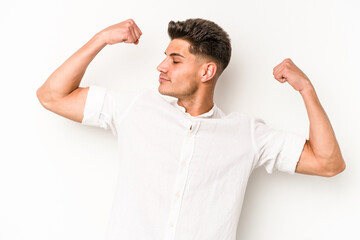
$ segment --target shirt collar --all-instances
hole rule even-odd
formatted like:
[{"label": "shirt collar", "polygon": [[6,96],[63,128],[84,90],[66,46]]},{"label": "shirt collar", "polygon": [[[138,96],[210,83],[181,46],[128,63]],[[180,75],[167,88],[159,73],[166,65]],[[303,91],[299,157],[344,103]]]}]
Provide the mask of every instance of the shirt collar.
[{"label": "shirt collar", "polygon": [[214,114],[216,108],[216,104],[214,103],[213,107],[209,111],[197,116],[193,116],[188,113],[187,113],[185,108],[177,104],[178,100],[178,99],[172,99],[170,102],[172,105],[181,111],[185,114],[193,118],[211,118]]}]

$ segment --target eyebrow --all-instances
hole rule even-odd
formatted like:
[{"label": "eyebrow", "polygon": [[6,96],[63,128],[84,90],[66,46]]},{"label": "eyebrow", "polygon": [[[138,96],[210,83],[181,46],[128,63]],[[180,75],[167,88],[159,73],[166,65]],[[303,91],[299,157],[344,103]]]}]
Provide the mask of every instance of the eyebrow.
[{"label": "eyebrow", "polygon": [[[185,58],[184,56],[178,53],[171,53],[170,56],[179,56]],[[164,51],[165,55],[167,55],[166,52],[165,53]]]}]

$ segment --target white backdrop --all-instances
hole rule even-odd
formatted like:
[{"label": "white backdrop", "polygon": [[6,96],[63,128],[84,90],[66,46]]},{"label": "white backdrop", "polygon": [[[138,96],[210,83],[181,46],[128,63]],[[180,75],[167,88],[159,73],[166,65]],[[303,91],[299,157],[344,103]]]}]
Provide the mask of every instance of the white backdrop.
[{"label": "white backdrop", "polygon": [[354,1],[303,0],[243,1],[125,1],[69,1],[8,1],[0,0],[0,13],[1,122],[0,181],[0,240],[77,240],[81,239],[100,240],[104,238],[115,189],[118,165],[118,152],[116,148],[116,140],[109,131],[82,125],[57,115],[43,108],[36,97],[36,91],[54,70],[83,45],[96,33],[106,27],[132,17],[143,32],[139,45],[119,44],[105,47],[88,67],[80,86],[100,85],[122,93],[144,87],[157,91],[159,74],[155,68],[164,58],[164,52],[168,44],[167,25],[170,20],[182,20],[195,17],[205,18],[216,22],[228,32],[231,38],[233,50],[230,63],[217,85],[214,102],[226,113],[237,111],[260,117],[271,127],[291,131],[308,136],[309,124],[304,104],[300,94],[287,84],[281,84],[273,78],[272,69],[288,56],[310,78],[333,126],[347,166],[346,170],[337,176],[330,178],[299,174],[291,175],[280,172],[269,174],[262,168],[256,169],[250,177],[239,222],[238,239],[244,240],[275,239],[279,240],[360,239],[358,228],[360,220],[360,160],[359,136],[360,132],[359,88],[359,54],[360,30],[359,4]]}]

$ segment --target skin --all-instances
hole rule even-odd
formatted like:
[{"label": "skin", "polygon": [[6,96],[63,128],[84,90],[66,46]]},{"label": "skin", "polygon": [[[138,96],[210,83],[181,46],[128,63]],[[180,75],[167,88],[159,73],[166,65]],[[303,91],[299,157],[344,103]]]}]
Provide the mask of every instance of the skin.
[{"label": "skin", "polygon": [[[189,114],[193,116],[197,116],[209,111],[214,106],[213,99],[214,91],[217,78],[216,72],[217,70],[217,65],[208,59],[195,55],[189,52],[190,44],[188,41],[181,39],[172,39],[165,52],[166,58],[158,65],[157,69],[160,73],[159,80],[160,84],[157,90],[162,94],[178,98],[178,105],[184,107]],[[166,79],[169,81],[160,81],[160,79]]]}]

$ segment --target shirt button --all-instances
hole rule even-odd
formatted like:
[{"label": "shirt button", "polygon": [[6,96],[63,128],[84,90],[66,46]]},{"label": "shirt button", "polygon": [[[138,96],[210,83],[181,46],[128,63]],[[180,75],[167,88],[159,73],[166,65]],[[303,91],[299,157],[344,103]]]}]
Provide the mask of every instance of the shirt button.
[{"label": "shirt button", "polygon": [[170,227],[174,227],[174,225],[171,221],[170,226]]},{"label": "shirt button", "polygon": [[181,166],[184,167],[186,166],[186,162],[184,161],[182,161]]},{"label": "shirt button", "polygon": [[179,198],[180,194],[178,191],[176,194],[176,198]]}]

